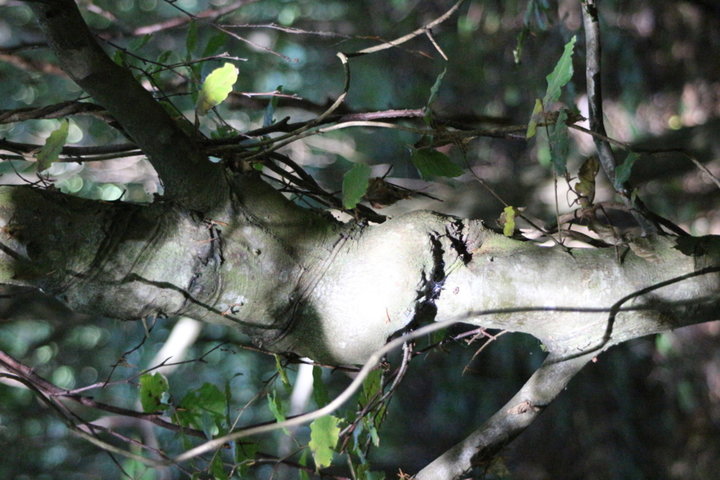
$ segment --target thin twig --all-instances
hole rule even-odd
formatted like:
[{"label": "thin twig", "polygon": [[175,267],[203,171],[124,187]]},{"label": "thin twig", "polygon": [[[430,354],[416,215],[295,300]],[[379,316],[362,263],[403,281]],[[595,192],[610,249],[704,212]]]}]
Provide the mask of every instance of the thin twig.
[{"label": "thin twig", "polygon": [[226,6],[217,9],[211,8],[192,15],[180,16],[169,19],[159,23],[139,27],[132,31],[131,35],[136,36],[140,36],[178,27],[186,24],[194,20],[203,19],[216,19],[232,12],[248,4],[257,2],[259,0],[238,0]]},{"label": "thin twig", "polygon": [[453,15],[466,0],[458,0],[451,8],[442,15],[434,20],[410,33],[389,41],[384,42],[378,45],[347,54],[348,57],[354,57],[381,51],[390,48],[396,47],[416,37],[427,33],[429,30],[445,21]]}]

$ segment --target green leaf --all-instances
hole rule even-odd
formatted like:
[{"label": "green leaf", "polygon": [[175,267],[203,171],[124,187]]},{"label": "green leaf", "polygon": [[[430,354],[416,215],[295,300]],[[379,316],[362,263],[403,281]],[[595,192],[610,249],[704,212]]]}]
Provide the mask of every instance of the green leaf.
[{"label": "green leaf", "polygon": [[511,206],[506,206],[503,210],[504,225],[503,226],[503,235],[510,237],[514,234],[516,224],[515,223],[516,209]]},{"label": "green leaf", "polygon": [[138,50],[148,43],[148,41],[152,38],[152,34],[147,34],[141,37],[135,38],[129,42],[128,46],[128,50],[133,51],[133,52]]},{"label": "green leaf", "polygon": [[317,366],[313,366],[313,391],[312,395],[317,407],[320,408],[328,404],[329,402],[329,397],[325,383],[322,377],[323,373],[323,369]]},{"label": "green leaf", "polygon": [[536,133],[537,124],[545,107],[550,106],[560,98],[562,88],[571,80],[573,73],[572,57],[576,40],[574,35],[571,40],[565,45],[564,51],[561,57],[556,64],[553,70],[546,78],[548,84],[545,96],[543,100],[537,99],[536,100],[526,134],[527,139],[532,138]]},{"label": "green leaf", "polygon": [[435,81],[430,91],[430,95],[426,104],[426,107],[429,108],[431,104],[435,101],[438,92],[442,84],[447,69],[443,69],[443,71],[437,76]]},{"label": "green leaf", "polygon": [[374,398],[380,394],[382,387],[382,377],[383,373],[381,369],[377,368],[369,373],[363,382],[362,390],[358,399],[359,404],[364,407]]},{"label": "green leaf", "polygon": [[224,101],[232,90],[233,86],[237,80],[239,71],[232,63],[226,63],[221,67],[216,69],[211,72],[204,81],[197,99],[196,110],[199,115],[205,115],[212,108]]},{"label": "green leaf", "polygon": [[276,371],[277,371],[282,383],[287,389],[291,389],[291,385],[289,380],[285,369],[282,365],[280,356],[274,353]]},{"label": "green leaf", "polygon": [[211,469],[213,476],[213,480],[228,480],[229,476],[225,470],[223,462],[223,457],[220,455],[216,455],[213,459],[211,465]]},{"label": "green leaf", "polygon": [[429,97],[425,106],[424,120],[427,126],[430,126],[431,120],[431,111],[430,109],[431,105],[435,100],[437,96],[439,90],[442,84],[447,69],[443,69],[443,71],[437,76],[435,81],[431,88]]},{"label": "green leaf", "polygon": [[376,472],[370,471],[370,464],[360,464],[355,466],[356,480],[383,480],[386,478],[384,472]]},{"label": "green leaf", "polygon": [[411,161],[418,170],[423,179],[428,180],[434,177],[456,177],[461,175],[465,172],[450,160],[448,156],[434,149],[415,149],[411,156]]},{"label": "green leaf", "polygon": [[556,123],[548,128],[550,146],[551,162],[555,171],[559,175],[564,175],[566,172],[566,165],[569,148],[569,141],[568,128],[566,124],[567,118],[567,111],[564,109],[559,112]]},{"label": "green leaf", "polygon": [[148,413],[162,411],[166,406],[162,398],[169,388],[168,382],[165,376],[160,373],[144,374],[139,378],[140,388],[139,392],[140,398],[140,402],[144,412]]},{"label": "green leaf", "polygon": [[339,437],[340,429],[338,425],[339,419],[331,414],[314,420],[310,425],[311,432],[309,446],[315,462],[317,470],[331,465],[333,455],[333,451],[337,443]]},{"label": "green leaf", "polygon": [[573,36],[571,40],[566,44],[562,55],[555,66],[554,70],[546,77],[548,85],[545,97],[543,101],[544,105],[549,105],[555,102],[559,99],[561,93],[561,89],[569,82],[573,74],[572,58],[574,47],[576,40],[576,36]]},{"label": "green leaf", "polygon": [[36,156],[38,162],[37,171],[41,172],[49,168],[58,158],[67,139],[69,127],[69,121],[66,119],[60,122],[60,126],[50,134]]},{"label": "green leaf", "polygon": [[187,55],[189,59],[196,47],[198,38],[197,23],[196,21],[191,21],[189,25],[188,31],[186,39],[186,45]]},{"label": "green leaf", "polygon": [[177,411],[178,422],[182,425],[202,429],[208,437],[216,434],[221,431],[226,417],[227,403],[225,394],[217,387],[209,383],[204,383],[200,388],[189,392],[183,398]]},{"label": "green leaf", "polygon": [[[171,50],[166,50],[162,52],[161,52],[156,61],[157,64],[163,64],[166,62],[173,56],[174,52]],[[159,65],[157,67],[158,69],[163,68]]]},{"label": "green leaf", "polygon": [[[282,422],[286,420],[284,409],[281,401],[278,399],[275,391],[268,393],[267,397],[268,401],[268,407],[277,422]],[[288,435],[291,433],[285,428],[283,428],[283,432]]]},{"label": "green leaf", "polygon": [[126,59],[126,55],[125,51],[121,50],[115,50],[112,56],[112,61],[117,64],[121,66],[126,66],[127,63]]},{"label": "green leaf", "polygon": [[[298,463],[303,467],[307,466],[307,451],[308,450],[304,449],[301,454]],[[303,469],[298,469],[299,479],[300,480],[310,480],[310,477],[308,473]]]},{"label": "green leaf", "polygon": [[372,422],[377,422],[378,426],[379,426],[380,415],[375,415],[373,419],[369,419],[366,417],[363,418],[363,424],[367,430],[370,436],[372,443],[375,447],[378,447],[380,443],[380,437],[378,431],[378,427]]},{"label": "green leaf", "polygon": [[243,475],[248,473],[250,467],[254,464],[258,449],[258,445],[255,443],[239,442],[233,442],[233,447],[235,450],[234,458],[238,476],[240,478],[245,478]]},{"label": "green leaf", "polygon": [[634,163],[638,159],[638,155],[634,152],[630,152],[627,156],[623,163],[617,166],[615,173],[614,187],[616,191],[622,191],[624,188],[624,184],[629,180]]},{"label": "green leaf", "polygon": [[225,45],[226,41],[226,34],[222,32],[219,32],[214,35],[210,37],[206,46],[202,53],[201,57],[209,57],[218,54],[222,50]]},{"label": "green leaf", "polygon": [[342,199],[344,208],[349,209],[355,208],[367,191],[369,183],[369,178],[371,173],[371,169],[368,165],[361,163],[355,163],[351,169],[344,174],[342,186]]}]

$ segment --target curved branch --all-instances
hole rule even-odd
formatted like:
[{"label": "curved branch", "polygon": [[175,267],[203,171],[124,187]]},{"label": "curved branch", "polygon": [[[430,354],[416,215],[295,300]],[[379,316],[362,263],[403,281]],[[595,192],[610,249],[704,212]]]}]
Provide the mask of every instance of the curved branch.
[{"label": "curved branch", "polygon": [[549,356],[517,393],[481,427],[459,443],[444,453],[420,471],[414,478],[418,480],[430,480],[439,479],[454,480],[467,477],[468,473],[475,467],[486,465],[504,447],[525,430],[564,389],[572,378],[593,358],[593,354],[586,354],[581,356],[568,359]]},{"label": "curved branch", "polygon": [[[449,18],[456,12],[465,1],[466,0],[458,0],[452,7],[443,14],[435,19],[410,33],[389,41],[387,41],[375,46],[366,48],[359,51],[347,54],[348,57],[360,56],[395,47],[404,43],[418,36],[428,33],[431,29],[447,20]],[[438,51],[444,56],[441,50]]]},{"label": "curved branch", "polygon": [[226,197],[222,167],[209,162],[197,143],[179,127],[159,103],[134,78],[129,71],[113,62],[103,51],[86,25],[75,2],[71,0],[57,0],[50,3],[32,3],[32,7],[52,49],[58,58],[61,66],[76,83],[87,92],[119,122],[132,139],[146,153],[164,184],[166,197],[193,209],[206,210],[217,204]]}]

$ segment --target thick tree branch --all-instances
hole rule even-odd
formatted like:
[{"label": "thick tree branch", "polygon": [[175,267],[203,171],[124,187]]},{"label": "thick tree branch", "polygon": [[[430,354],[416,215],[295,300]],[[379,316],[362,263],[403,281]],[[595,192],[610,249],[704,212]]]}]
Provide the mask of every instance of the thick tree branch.
[{"label": "thick tree branch", "polygon": [[226,199],[227,191],[221,166],[209,162],[195,141],[180,128],[158,102],[133,78],[129,71],[114,63],[101,48],[83,20],[75,2],[71,0],[58,0],[47,3],[30,3],[52,49],[58,58],[61,66],[75,82],[110,112],[142,150],[146,153],[164,185],[166,197],[198,210],[207,210]]}]

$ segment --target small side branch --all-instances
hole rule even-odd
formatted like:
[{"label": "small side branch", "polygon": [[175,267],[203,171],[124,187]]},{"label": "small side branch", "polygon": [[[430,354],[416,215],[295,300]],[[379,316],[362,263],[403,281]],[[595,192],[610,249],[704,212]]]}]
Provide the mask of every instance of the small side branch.
[{"label": "small side branch", "polygon": [[491,417],[485,424],[462,441],[444,453],[413,477],[417,480],[431,480],[440,479],[453,480],[465,478],[472,469],[488,464],[500,450],[526,429],[540,414],[551,401],[560,394],[572,378],[593,358],[593,354],[587,354],[573,358],[565,359],[550,355],[510,401]]},{"label": "small side branch", "polygon": [[658,231],[657,227],[635,208],[635,203],[641,204],[632,200],[624,185],[620,185],[616,182],[615,159],[604,125],[602,100],[601,65],[601,43],[599,19],[596,0],[582,0],[582,13],[586,44],[586,75],[589,122],[600,163],[605,174],[642,229],[643,236],[654,236]]},{"label": "small side branch", "polygon": [[[602,101],[601,66],[601,45],[598,13],[595,0],[583,0],[582,5],[582,14],[584,26],[586,45],[586,76],[590,130],[602,136],[607,137],[604,125]],[[611,184],[615,184],[615,159],[609,143],[596,136],[594,140],[598,153],[599,160],[604,171]]]}]

